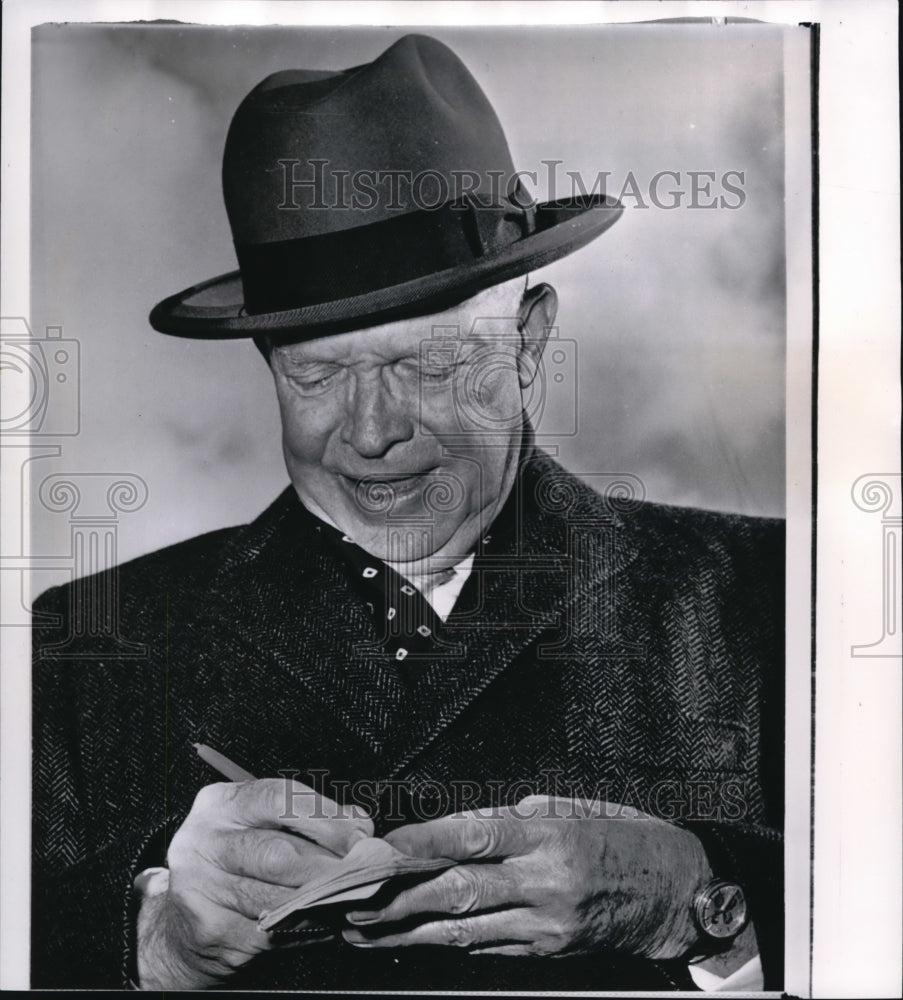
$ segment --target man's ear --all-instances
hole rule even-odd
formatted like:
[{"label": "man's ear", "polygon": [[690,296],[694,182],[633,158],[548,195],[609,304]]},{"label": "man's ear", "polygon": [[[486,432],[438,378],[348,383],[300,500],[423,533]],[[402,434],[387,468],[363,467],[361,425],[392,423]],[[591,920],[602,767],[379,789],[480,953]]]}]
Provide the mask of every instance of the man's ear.
[{"label": "man's ear", "polygon": [[270,358],[272,351],[272,343],[269,337],[264,334],[258,334],[253,337],[253,342],[263,357],[269,367],[270,362]]},{"label": "man's ear", "polygon": [[527,388],[535,378],[550,328],[554,325],[558,305],[557,294],[553,287],[544,283],[526,289],[520,306],[518,328],[521,335],[521,346],[518,357],[518,371],[521,388]]}]

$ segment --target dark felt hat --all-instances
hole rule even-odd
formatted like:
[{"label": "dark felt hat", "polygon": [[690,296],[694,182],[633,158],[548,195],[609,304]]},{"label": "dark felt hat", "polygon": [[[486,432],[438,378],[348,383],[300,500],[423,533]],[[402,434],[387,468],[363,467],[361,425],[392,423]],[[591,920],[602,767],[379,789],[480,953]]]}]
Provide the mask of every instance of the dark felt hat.
[{"label": "dark felt hat", "polygon": [[231,338],[267,333],[311,338],[416,314],[438,311],[492,286],[549,263],[587,244],[615,223],[623,208],[615,199],[598,194],[539,204],[532,203],[518,180],[502,128],[486,96],[458,57],[436,39],[412,34],[399,40],[373,62],[340,72],[289,70],[268,76],[242,101],[231,123],[224,150],[223,191],[240,270],[217,277],[162,300],[151,312],[150,322],[158,331],[186,337]]}]

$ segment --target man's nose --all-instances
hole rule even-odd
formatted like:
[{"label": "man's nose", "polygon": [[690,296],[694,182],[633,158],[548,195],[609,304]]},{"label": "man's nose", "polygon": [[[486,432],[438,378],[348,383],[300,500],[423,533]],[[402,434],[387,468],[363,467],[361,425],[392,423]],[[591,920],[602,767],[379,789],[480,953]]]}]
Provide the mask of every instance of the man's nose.
[{"label": "man's nose", "polygon": [[414,423],[403,400],[396,398],[385,384],[380,374],[373,373],[353,379],[350,389],[351,396],[341,439],[365,458],[380,458],[394,445],[410,439],[414,433]]}]

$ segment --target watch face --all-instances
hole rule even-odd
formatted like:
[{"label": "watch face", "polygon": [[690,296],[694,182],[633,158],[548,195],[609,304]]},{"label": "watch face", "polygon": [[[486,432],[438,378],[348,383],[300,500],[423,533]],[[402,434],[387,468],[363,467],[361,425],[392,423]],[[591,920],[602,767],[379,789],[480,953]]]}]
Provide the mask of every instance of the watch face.
[{"label": "watch face", "polygon": [[747,915],[747,906],[742,888],[738,884],[727,882],[712,882],[702,890],[696,900],[696,915],[699,926],[709,936],[720,939],[730,938],[737,935],[744,927]]}]

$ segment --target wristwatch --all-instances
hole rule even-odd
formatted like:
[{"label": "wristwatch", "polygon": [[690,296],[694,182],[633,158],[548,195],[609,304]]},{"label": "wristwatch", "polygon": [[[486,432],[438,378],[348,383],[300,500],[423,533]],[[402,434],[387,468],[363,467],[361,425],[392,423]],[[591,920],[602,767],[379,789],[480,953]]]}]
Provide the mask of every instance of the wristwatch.
[{"label": "wristwatch", "polygon": [[715,878],[710,881],[697,892],[693,905],[693,913],[696,926],[703,942],[716,946],[716,950],[721,950],[738,936],[748,923],[749,915],[745,894],[741,886],[736,882]]}]

